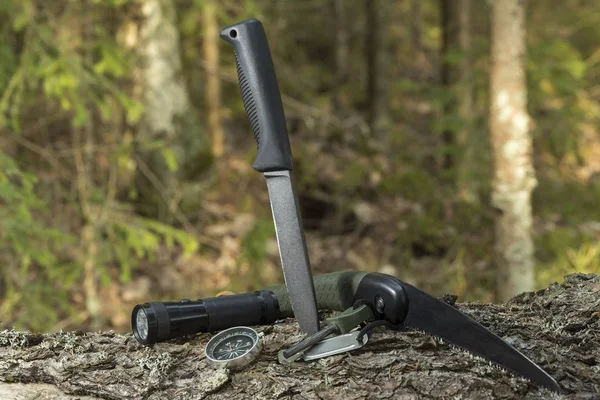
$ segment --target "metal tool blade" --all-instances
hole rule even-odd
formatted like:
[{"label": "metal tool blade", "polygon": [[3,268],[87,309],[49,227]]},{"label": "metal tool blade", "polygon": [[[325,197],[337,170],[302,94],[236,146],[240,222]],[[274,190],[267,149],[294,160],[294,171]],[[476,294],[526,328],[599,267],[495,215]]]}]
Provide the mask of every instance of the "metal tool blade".
[{"label": "metal tool blade", "polygon": [[365,334],[360,342],[356,339],[361,331],[354,331],[352,332],[336,336],[323,340],[304,352],[303,357],[304,361],[311,361],[317,359],[331,356],[358,349],[364,346],[368,341],[368,336]]},{"label": "metal tool blade", "polygon": [[409,328],[415,328],[442,339],[467,351],[490,361],[529,380],[556,392],[561,391],[558,383],[542,369],[528,358],[503,340],[469,317],[453,307],[408,284],[402,282],[408,296],[409,312],[403,324]]},{"label": "metal tool blade", "polygon": [[285,281],[294,314],[302,330],[310,336],[320,330],[315,292],[310,265],[294,183],[290,170],[265,172],[270,201]]}]

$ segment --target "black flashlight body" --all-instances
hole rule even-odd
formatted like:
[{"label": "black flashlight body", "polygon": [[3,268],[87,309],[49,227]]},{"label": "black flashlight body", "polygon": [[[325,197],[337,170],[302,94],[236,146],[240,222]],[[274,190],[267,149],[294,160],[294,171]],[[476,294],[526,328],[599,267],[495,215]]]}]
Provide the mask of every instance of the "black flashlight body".
[{"label": "black flashlight body", "polygon": [[[186,299],[176,302],[153,302],[137,305],[132,312],[132,322],[133,332],[137,340],[144,344],[149,344],[201,332],[211,332],[226,329],[232,326],[232,321],[239,326],[267,325],[281,318],[276,296],[270,291],[262,290],[251,293],[216,297],[193,301]],[[147,333],[145,336],[138,326],[137,316],[140,311],[144,313],[148,326]]]}]

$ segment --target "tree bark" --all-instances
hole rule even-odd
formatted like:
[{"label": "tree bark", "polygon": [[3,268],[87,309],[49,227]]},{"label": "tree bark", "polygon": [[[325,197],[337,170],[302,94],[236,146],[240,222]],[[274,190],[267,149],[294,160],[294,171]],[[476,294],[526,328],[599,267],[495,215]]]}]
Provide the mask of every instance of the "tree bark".
[{"label": "tree bark", "polygon": [[205,102],[208,119],[208,125],[212,140],[212,148],[213,154],[217,159],[223,155],[224,147],[224,136],[221,115],[221,93],[219,69],[219,33],[220,31],[217,19],[217,2],[214,0],[205,0],[203,12],[204,30],[204,52],[206,72],[206,81]]},{"label": "tree bark", "polygon": [[366,16],[367,20],[366,31],[366,42],[365,42],[367,65],[367,82],[368,120],[373,138],[385,139],[389,126],[390,118],[389,114],[388,93],[389,79],[387,72],[387,28],[388,15],[390,7],[387,0],[366,0]]},{"label": "tree bark", "polygon": [[[24,399],[37,398],[68,399],[75,394],[89,399],[290,399],[336,399],[340,398],[369,399],[397,398],[406,399],[430,398],[435,399],[542,399],[559,398],[510,373],[492,367],[486,362],[419,332],[382,330],[374,331],[367,345],[359,350],[309,363],[278,364],[277,352],[302,338],[297,324],[290,319],[258,329],[265,333],[263,350],[255,362],[238,371],[212,369],[206,362],[203,352],[210,335],[203,333],[188,341],[176,340],[148,347],[140,346],[130,334],[69,332],[40,335],[14,331],[0,331],[0,382],[0,397],[4,399]],[[552,375],[560,384],[567,398],[592,399],[600,392],[600,334],[600,275],[568,275],[564,282],[536,292],[523,294],[504,304],[461,304],[457,307],[508,341]],[[26,397],[24,386],[40,397]]]},{"label": "tree bark", "polygon": [[497,0],[493,2],[492,19],[491,65],[490,74],[490,127],[493,164],[492,202],[497,212],[495,245],[497,276],[497,299],[503,301],[518,293],[532,289],[535,283],[534,270],[534,247],[531,233],[532,225],[531,193],[536,185],[535,173],[532,163],[532,140],[529,127],[530,121],[527,111],[525,19],[525,2],[521,0]]}]

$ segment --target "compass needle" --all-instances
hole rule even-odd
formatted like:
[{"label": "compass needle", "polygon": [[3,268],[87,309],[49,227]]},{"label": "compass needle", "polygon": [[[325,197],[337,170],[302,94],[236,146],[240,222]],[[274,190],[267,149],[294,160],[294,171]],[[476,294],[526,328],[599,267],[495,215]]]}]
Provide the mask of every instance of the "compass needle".
[{"label": "compass needle", "polygon": [[232,369],[240,368],[252,362],[259,353],[262,347],[261,335],[252,329],[247,327],[234,327],[223,331],[213,336],[206,346],[205,351],[206,357],[213,366],[220,367],[226,367]]}]

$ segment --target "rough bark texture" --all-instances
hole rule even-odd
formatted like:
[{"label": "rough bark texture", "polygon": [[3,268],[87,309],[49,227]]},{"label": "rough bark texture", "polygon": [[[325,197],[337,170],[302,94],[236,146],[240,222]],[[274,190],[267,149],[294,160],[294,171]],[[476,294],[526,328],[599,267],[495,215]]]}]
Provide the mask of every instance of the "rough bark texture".
[{"label": "rough bark texture", "polygon": [[562,396],[552,394],[462,351],[438,342],[420,332],[375,331],[369,343],[361,350],[309,363],[300,362],[289,366],[278,364],[277,351],[299,340],[301,336],[296,323],[290,320],[259,329],[265,333],[265,347],[256,362],[237,372],[211,369],[205,361],[203,352],[210,335],[202,334],[190,341],[172,341],[149,348],[139,345],[130,334],[69,332],[56,334],[36,335],[13,331],[0,331],[0,381],[9,382],[0,385],[0,399],[71,399],[70,395],[89,396],[84,399],[337,399],[427,398],[500,399],[552,399],[556,398],[587,399],[600,398],[600,275],[568,275],[562,284],[554,284],[544,290],[522,294],[502,305],[458,304],[458,308],[501,336],[544,368],[559,382],[564,391]]},{"label": "rough bark texture", "polygon": [[494,171],[492,201],[498,212],[496,223],[496,266],[498,270],[497,288],[498,300],[503,301],[520,292],[531,290],[534,284],[534,251],[531,233],[532,222],[531,193],[536,184],[535,174],[532,163],[532,143],[529,126],[530,121],[527,112],[527,97],[525,69],[525,0],[497,0],[493,2],[490,84],[490,126]]}]

